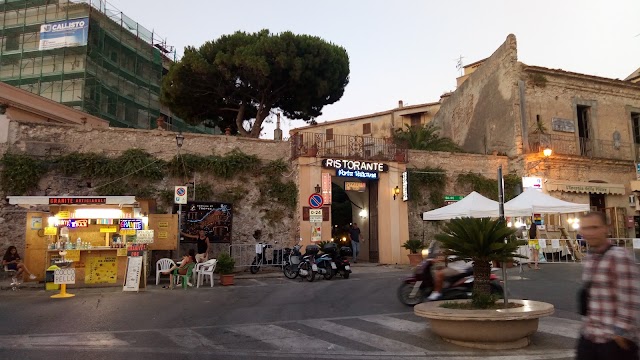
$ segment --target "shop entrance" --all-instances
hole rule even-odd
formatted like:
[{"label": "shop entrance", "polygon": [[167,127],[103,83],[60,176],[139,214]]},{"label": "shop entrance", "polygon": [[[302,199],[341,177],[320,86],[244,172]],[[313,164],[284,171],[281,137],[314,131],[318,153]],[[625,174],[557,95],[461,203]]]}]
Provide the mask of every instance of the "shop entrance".
[{"label": "shop entrance", "polygon": [[606,195],[602,194],[598,194],[592,193],[590,195],[590,206],[592,211],[596,211],[603,212],[605,208],[605,199]]},{"label": "shop entrance", "polygon": [[356,223],[359,227],[361,236],[359,260],[374,262],[379,262],[378,209],[378,181],[334,176],[332,180],[331,228],[333,241],[342,246],[352,246],[349,237],[349,230],[352,224]]}]

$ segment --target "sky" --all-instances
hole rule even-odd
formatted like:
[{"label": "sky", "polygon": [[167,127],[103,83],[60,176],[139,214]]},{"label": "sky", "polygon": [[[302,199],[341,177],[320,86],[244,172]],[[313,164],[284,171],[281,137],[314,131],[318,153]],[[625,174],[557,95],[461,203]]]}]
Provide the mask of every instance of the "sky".
[{"label": "sky", "polygon": [[[436,102],[444,92],[455,90],[458,58],[462,57],[463,64],[469,64],[489,56],[502,44],[510,33],[515,34],[518,42],[518,60],[528,64],[611,78],[623,79],[640,67],[640,0],[613,0],[605,1],[583,0],[540,0],[533,2],[498,0],[431,1],[427,0],[327,0],[320,1],[290,0],[186,0],[178,1],[156,0],[107,0],[110,4],[149,30],[153,30],[175,48],[179,58],[185,46],[199,46],[206,42],[237,31],[255,32],[265,28],[276,34],[285,31],[316,36],[345,48],[350,58],[350,80],[341,99],[335,103],[324,107],[322,115],[316,119],[319,123],[388,110],[397,107],[400,99],[407,105]],[[289,129],[306,125],[305,121],[284,119],[281,127],[286,138]],[[264,124],[263,138],[273,138],[274,124]]]}]

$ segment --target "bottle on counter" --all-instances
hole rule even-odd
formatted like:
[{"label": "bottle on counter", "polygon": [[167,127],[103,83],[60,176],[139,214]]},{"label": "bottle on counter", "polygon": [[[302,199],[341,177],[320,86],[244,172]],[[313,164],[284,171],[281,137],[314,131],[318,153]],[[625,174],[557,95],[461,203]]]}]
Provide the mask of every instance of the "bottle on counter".
[{"label": "bottle on counter", "polygon": [[76,241],[76,249],[80,249],[81,247],[82,242],[80,237],[78,237]]}]

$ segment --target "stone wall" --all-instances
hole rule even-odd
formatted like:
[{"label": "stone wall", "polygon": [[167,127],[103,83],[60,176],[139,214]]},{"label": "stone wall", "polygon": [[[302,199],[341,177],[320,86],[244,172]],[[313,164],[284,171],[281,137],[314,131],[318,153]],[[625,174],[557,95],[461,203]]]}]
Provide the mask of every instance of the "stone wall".
[{"label": "stone wall", "polygon": [[519,121],[520,117],[518,89],[518,80],[520,65],[517,61],[517,50],[516,39],[514,35],[509,35],[504,43],[459,87],[451,95],[445,99],[434,119],[434,123],[442,129],[442,135],[450,138],[462,146],[465,150],[481,154],[502,153],[512,156],[516,155],[519,142],[521,138]]},{"label": "stone wall", "polygon": [[[434,152],[416,151],[412,150],[409,154],[410,163],[406,165],[409,172],[411,169],[436,168],[440,167],[446,171],[447,183],[444,189],[444,195],[467,195],[473,190],[463,186],[458,185],[456,179],[459,174],[468,172],[480,174],[489,179],[497,179],[498,166],[502,165],[504,173],[508,173],[509,159],[504,156],[484,155],[460,153]],[[422,221],[422,213],[440,207],[430,203],[428,196],[428,191],[422,191],[419,198],[410,194],[409,211],[409,237],[416,239],[430,240],[439,231],[440,221]]]},{"label": "stone wall", "polygon": [[[115,156],[131,148],[140,148],[156,157],[168,161],[177,154],[176,133],[167,131],[112,128],[104,129],[62,125],[47,125],[12,121],[7,124],[9,134],[7,143],[0,147],[3,151],[24,152],[36,156],[58,155],[73,152],[87,153],[92,152]],[[243,197],[234,203],[233,236],[234,243],[256,243],[252,236],[255,230],[261,230],[263,241],[285,240],[291,242],[296,238],[297,225],[290,211],[278,204],[260,204],[260,183],[265,178],[257,170],[253,173],[244,173],[233,179],[220,179],[208,173],[196,173],[196,188],[208,184],[214,192],[209,201],[224,201],[229,190],[243,190]],[[252,139],[217,135],[184,134],[185,140],[180,152],[204,155],[214,154],[223,155],[237,149],[260,158],[263,164],[276,159],[282,159],[289,164],[290,146],[288,142]],[[16,245],[20,253],[24,254],[24,231],[27,210],[4,203],[0,207],[0,251],[11,245]],[[39,189],[29,195],[45,195],[45,188],[48,195],[67,195],[71,196],[96,195],[93,187],[88,187],[84,179],[63,177],[51,171],[39,181]],[[158,183],[157,188],[173,191],[173,186],[182,184],[184,180],[167,176]],[[292,165],[288,174],[283,174],[282,181],[296,180],[296,172]],[[162,210],[170,212],[170,204],[162,204],[162,200],[157,199]],[[214,245],[214,252],[224,251],[226,246]],[[268,220],[275,216],[284,215],[278,223]]]}]

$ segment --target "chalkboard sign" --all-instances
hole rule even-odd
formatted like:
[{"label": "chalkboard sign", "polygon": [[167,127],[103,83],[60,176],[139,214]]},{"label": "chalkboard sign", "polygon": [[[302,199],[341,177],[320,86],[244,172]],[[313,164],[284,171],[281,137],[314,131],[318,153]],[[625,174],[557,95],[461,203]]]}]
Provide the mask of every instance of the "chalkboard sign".
[{"label": "chalkboard sign", "polygon": [[575,124],[573,120],[569,119],[556,118],[552,118],[552,129],[555,131],[564,132],[575,133]]},{"label": "chalkboard sign", "polygon": [[127,269],[123,291],[139,291],[141,275],[142,275],[143,257],[136,256],[138,257],[128,257],[127,265]]}]

